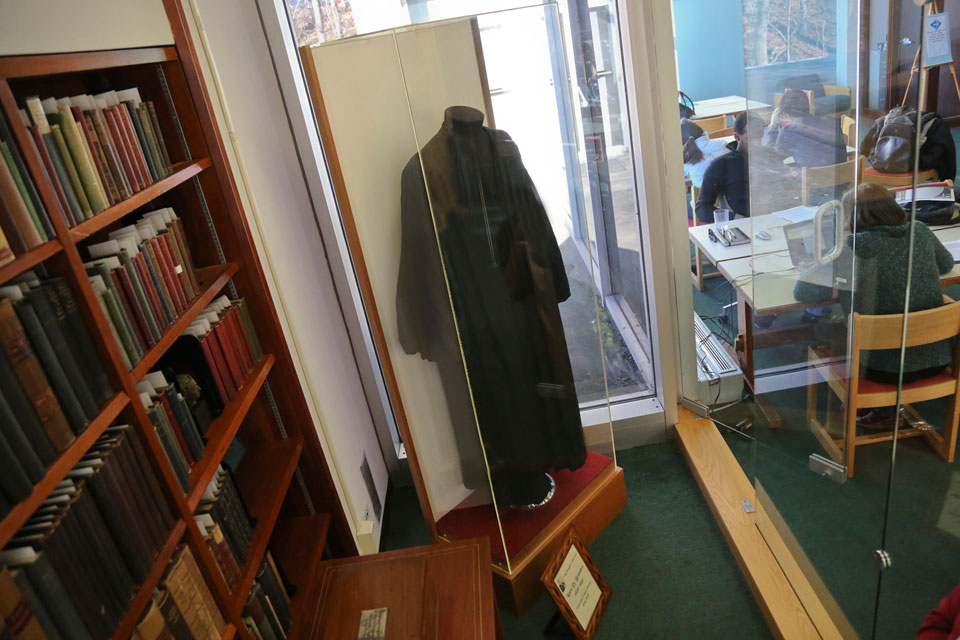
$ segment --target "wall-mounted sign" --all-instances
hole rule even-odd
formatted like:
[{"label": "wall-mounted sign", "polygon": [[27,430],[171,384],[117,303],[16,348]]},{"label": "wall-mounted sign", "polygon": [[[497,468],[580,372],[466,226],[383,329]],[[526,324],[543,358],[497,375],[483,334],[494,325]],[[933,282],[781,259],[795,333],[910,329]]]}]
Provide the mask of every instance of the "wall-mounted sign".
[{"label": "wall-mounted sign", "polygon": [[952,57],[950,34],[950,28],[948,14],[944,13],[934,13],[927,15],[924,19],[923,66],[926,68],[951,63]]}]

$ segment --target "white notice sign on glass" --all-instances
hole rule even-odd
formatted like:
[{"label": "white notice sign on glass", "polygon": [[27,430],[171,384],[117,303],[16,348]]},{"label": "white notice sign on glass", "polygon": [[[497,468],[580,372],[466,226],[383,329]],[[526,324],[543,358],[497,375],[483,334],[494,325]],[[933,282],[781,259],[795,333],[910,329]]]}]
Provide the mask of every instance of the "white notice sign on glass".
[{"label": "white notice sign on glass", "polygon": [[586,630],[599,601],[601,593],[599,586],[574,545],[571,546],[554,579],[555,583],[573,612],[582,629]]},{"label": "white notice sign on glass", "polygon": [[952,62],[949,19],[947,13],[935,13],[925,17],[923,36],[924,40],[923,67],[930,67],[945,64]]}]

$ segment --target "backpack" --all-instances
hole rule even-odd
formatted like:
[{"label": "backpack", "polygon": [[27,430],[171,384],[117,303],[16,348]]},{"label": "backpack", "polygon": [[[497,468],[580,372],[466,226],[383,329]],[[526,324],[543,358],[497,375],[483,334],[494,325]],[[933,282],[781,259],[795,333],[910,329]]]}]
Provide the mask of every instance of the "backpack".
[{"label": "backpack", "polygon": [[[916,204],[916,220],[923,222],[928,225],[932,225],[955,224],[960,221],[960,206],[957,202],[960,197],[960,187],[953,187],[954,202],[950,203],[942,201],[931,201],[918,200]],[[912,208],[909,204],[903,207],[909,220]]]},{"label": "backpack", "polygon": [[[912,155],[915,136],[916,110],[910,107],[896,107],[883,117],[876,143],[868,158],[873,168],[882,173],[909,173],[913,169]],[[925,144],[930,129],[940,117],[937,113],[929,112],[923,114],[921,119],[920,140],[920,148]]]},{"label": "backpack", "polygon": [[681,91],[679,91],[679,113],[681,119],[694,117],[695,113],[694,102],[688,95]]}]

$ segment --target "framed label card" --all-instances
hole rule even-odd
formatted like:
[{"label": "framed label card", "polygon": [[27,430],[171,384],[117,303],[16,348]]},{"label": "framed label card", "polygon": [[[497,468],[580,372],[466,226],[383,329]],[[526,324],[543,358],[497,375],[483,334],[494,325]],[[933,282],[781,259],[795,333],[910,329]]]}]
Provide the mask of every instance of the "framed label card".
[{"label": "framed label card", "polygon": [[612,592],[585,546],[576,533],[575,529],[571,527],[555,555],[545,570],[541,580],[558,607],[559,612],[567,622],[579,640],[588,640],[593,638]]}]

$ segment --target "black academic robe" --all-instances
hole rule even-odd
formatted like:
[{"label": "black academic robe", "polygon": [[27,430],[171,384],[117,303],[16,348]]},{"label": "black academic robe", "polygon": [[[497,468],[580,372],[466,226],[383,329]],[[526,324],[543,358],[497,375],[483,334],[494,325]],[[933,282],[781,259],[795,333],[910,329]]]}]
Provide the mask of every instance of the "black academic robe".
[{"label": "black academic robe", "polygon": [[[462,422],[470,412],[476,415],[472,425],[455,424],[459,440],[478,425],[499,505],[533,501],[546,470],[581,467],[586,455],[571,367],[558,305],[571,295],[561,255],[539,195],[521,160],[517,146],[505,132],[481,126],[482,113],[462,106],[448,109],[443,127],[405,167],[402,177],[401,212],[402,240],[397,299],[398,329],[403,350],[440,364],[447,396],[455,422]],[[467,374],[454,375],[457,366]]]}]

